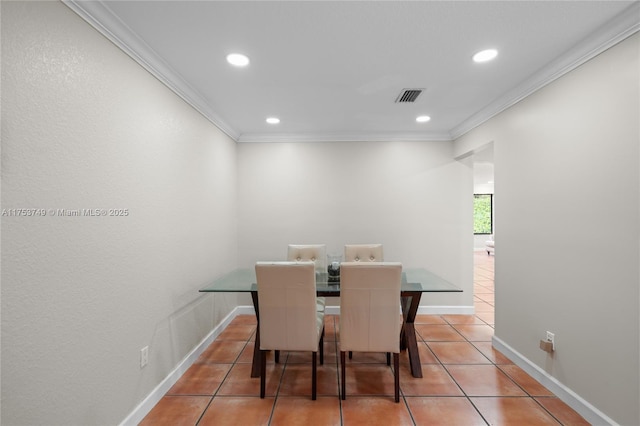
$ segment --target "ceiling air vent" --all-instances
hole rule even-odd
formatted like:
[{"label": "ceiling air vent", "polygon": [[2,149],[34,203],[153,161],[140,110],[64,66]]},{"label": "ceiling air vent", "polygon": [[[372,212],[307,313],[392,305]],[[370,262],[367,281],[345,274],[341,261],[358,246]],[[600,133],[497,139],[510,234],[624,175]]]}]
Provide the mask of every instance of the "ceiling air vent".
[{"label": "ceiling air vent", "polygon": [[410,103],[415,102],[418,96],[422,93],[423,89],[403,89],[399,95],[396,99],[395,103]]}]

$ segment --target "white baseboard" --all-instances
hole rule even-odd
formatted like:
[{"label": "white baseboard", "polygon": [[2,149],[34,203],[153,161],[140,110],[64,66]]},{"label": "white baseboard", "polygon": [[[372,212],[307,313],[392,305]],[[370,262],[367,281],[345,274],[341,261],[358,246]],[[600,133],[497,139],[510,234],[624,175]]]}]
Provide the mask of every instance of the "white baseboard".
[{"label": "white baseboard", "polygon": [[[474,306],[419,306],[417,314],[432,315],[472,315],[476,312]],[[254,314],[255,312],[253,306],[240,306],[236,308],[237,312],[236,315],[243,314]],[[328,305],[325,308],[325,313],[329,315],[340,315],[340,306]]]},{"label": "white baseboard", "polygon": [[[473,306],[419,306],[417,314],[432,315],[453,315],[457,314],[464,315],[471,315],[475,313],[475,310]],[[325,306],[325,313],[331,315],[340,315],[340,306]]]},{"label": "white baseboard", "polygon": [[[230,313],[187,355],[165,379],[155,387],[152,391],[120,424],[120,426],[134,426],[140,423],[144,418],[162,398],[166,393],[180,378],[205,350],[219,335],[237,315],[254,315],[255,313],[253,306],[238,306]],[[453,314],[474,314],[474,306],[420,306],[418,310],[418,314],[430,314],[434,315]],[[339,315],[340,311],[339,306],[327,306],[325,312],[330,315]]]},{"label": "white baseboard", "polygon": [[244,306],[237,306],[234,311],[234,317],[238,315],[255,315],[255,310],[253,306],[251,305],[246,305]]},{"label": "white baseboard", "polygon": [[475,314],[475,310],[474,306],[419,306],[417,314],[434,315],[471,315]]},{"label": "white baseboard", "polygon": [[569,388],[518,352],[496,336],[493,336],[492,343],[495,349],[499,351],[557,396],[561,400],[582,416],[586,420],[590,423],[596,425],[617,425],[617,423],[581,397]]},{"label": "white baseboard", "polygon": [[[245,313],[243,307],[236,307],[233,311],[226,316],[169,374],[153,390],[120,424],[120,426],[134,426],[139,424],[144,418],[197,359],[204,351],[220,334],[237,315]],[[253,307],[251,306],[250,314],[254,313]]]}]

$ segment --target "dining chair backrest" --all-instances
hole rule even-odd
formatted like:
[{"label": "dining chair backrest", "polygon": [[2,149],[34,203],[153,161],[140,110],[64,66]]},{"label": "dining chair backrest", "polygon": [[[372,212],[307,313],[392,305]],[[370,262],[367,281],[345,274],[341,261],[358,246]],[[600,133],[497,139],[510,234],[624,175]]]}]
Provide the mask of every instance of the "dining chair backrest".
[{"label": "dining chair backrest", "polygon": [[316,307],[316,283],[315,264],[311,261],[295,262],[284,261],[280,262],[257,262],[255,266],[258,294],[260,337],[260,350],[318,351],[319,340],[323,325]]},{"label": "dining chair backrest", "polygon": [[345,245],[344,260],[346,262],[382,262],[384,261],[382,244],[349,244]]},{"label": "dining chair backrest", "polygon": [[402,327],[402,317],[399,310],[402,275],[402,264],[395,262],[343,262],[341,266],[340,315],[339,337],[341,397],[346,400],[346,352],[358,352],[387,352],[387,364],[390,364],[390,354],[393,353],[394,391],[395,402],[399,404],[399,370],[400,334]]},{"label": "dining chair backrest", "polygon": [[314,261],[316,272],[327,272],[327,267],[326,244],[288,244],[287,261]]},{"label": "dining chair backrest", "polygon": [[402,318],[398,308],[400,303],[402,264],[398,262],[343,262],[341,266],[340,301],[340,351],[377,352],[388,352],[399,353],[400,347],[400,332],[402,325]]}]

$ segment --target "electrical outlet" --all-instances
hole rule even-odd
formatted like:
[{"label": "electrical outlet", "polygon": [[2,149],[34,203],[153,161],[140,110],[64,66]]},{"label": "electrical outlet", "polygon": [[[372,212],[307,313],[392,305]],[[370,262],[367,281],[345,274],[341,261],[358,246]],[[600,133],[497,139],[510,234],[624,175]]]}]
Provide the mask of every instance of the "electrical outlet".
[{"label": "electrical outlet", "polygon": [[140,368],[144,368],[148,363],[148,350],[149,350],[148,346],[146,346],[142,348],[140,352]]},{"label": "electrical outlet", "polygon": [[555,334],[549,331],[547,331],[546,334],[546,340],[552,344],[552,350],[555,350]]}]

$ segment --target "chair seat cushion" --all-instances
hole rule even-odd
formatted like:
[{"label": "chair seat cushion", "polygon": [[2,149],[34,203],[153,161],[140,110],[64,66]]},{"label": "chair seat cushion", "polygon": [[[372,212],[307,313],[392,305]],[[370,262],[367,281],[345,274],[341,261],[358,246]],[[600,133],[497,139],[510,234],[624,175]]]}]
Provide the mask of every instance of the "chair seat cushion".
[{"label": "chair seat cushion", "polygon": [[322,336],[322,332],[324,327],[324,313],[323,311],[321,312],[317,312],[316,315],[316,323],[318,335],[318,343]]}]

